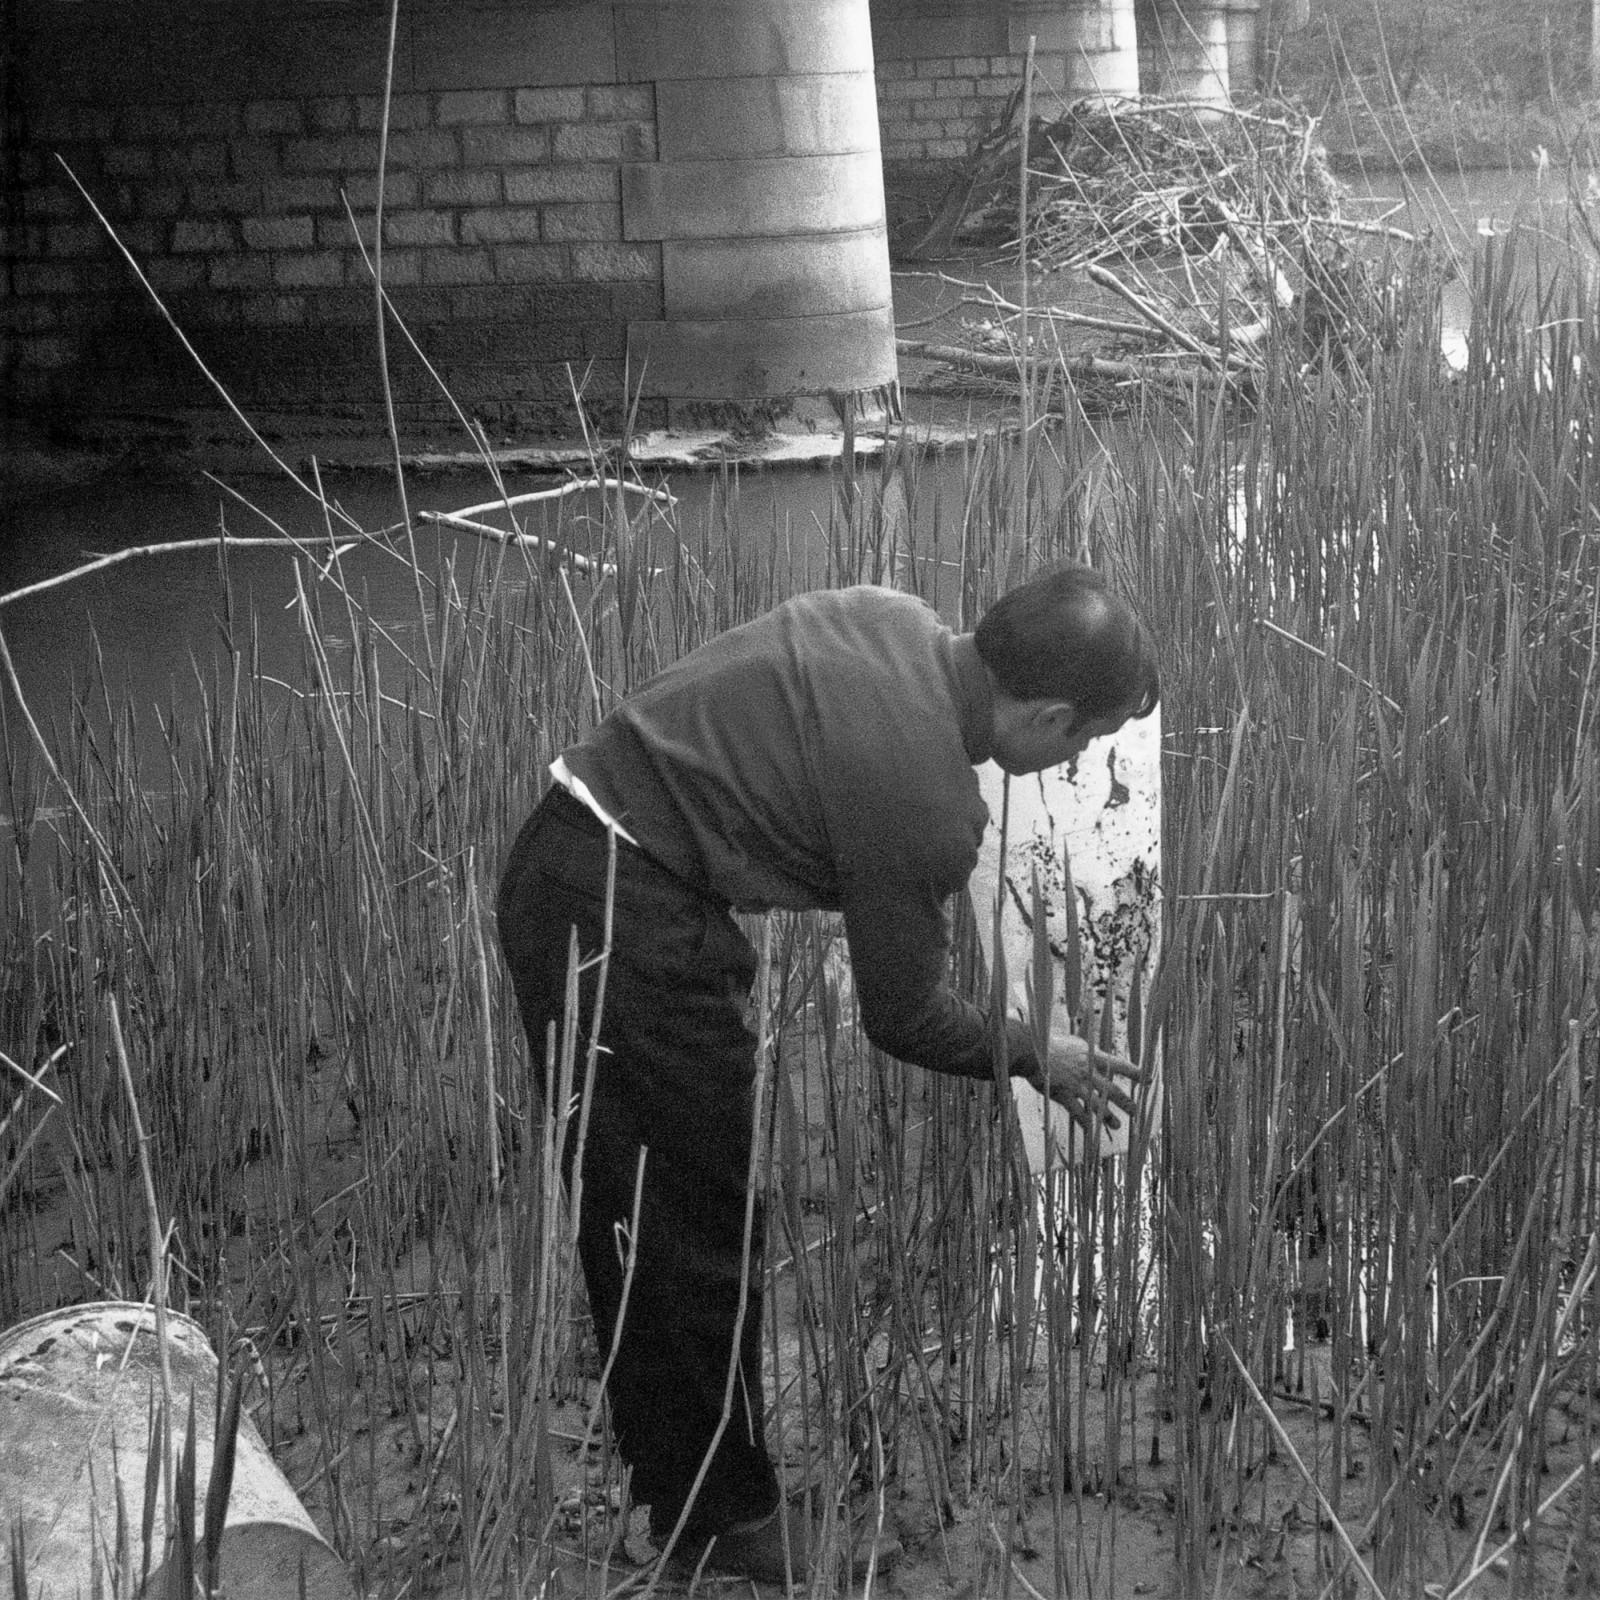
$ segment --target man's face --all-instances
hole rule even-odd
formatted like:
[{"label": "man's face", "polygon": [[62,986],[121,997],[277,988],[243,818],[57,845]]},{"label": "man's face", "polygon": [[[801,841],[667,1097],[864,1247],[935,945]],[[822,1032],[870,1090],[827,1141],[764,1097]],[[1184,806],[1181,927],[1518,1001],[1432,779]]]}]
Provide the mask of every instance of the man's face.
[{"label": "man's face", "polygon": [[1129,718],[1126,712],[1080,721],[1071,702],[1022,702],[1018,714],[996,729],[994,760],[1013,777],[1038,772],[1076,760],[1094,739],[1115,735]]}]

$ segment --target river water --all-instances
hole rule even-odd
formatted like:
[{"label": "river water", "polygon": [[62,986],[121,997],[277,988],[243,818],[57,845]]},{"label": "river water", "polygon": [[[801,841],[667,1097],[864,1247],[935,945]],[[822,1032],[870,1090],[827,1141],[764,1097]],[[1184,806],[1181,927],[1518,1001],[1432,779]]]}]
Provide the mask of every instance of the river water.
[{"label": "river water", "polygon": [[[0,624],[30,704],[44,722],[64,716],[74,690],[97,672],[113,693],[154,708],[189,701],[197,672],[213,659],[226,613],[214,555],[192,553],[138,560],[0,609]],[[234,495],[196,471],[168,470],[117,473],[53,487],[0,507],[0,595],[77,565],[87,553],[120,551],[158,541],[214,538],[220,527],[235,535],[269,535],[279,528],[310,539],[322,533],[322,512],[280,475],[233,478]],[[1430,228],[1461,260],[1462,272],[1445,290],[1446,335],[1459,338],[1468,318],[1467,266],[1481,237],[1520,224],[1559,239],[1568,236],[1573,216],[1563,175],[1522,172],[1444,179],[1420,189],[1397,180],[1363,185],[1346,210],[1415,232]],[[736,479],[703,470],[674,469],[657,479],[680,497],[679,526],[688,533],[722,522],[727,496],[736,495],[739,535],[817,549],[838,489],[836,474],[813,468],[748,472]],[[283,553],[234,551],[229,560],[234,618],[255,617],[265,671],[290,671],[299,653],[291,558]],[[375,615],[414,616],[413,581],[396,562],[373,551],[357,551],[346,560],[345,577],[366,591]],[[393,483],[370,472],[330,478],[327,490],[367,529],[393,525],[400,514]],[[931,486],[910,509],[911,531],[922,547],[959,521],[960,463],[951,461],[928,475]],[[481,472],[414,479],[409,488],[412,510],[453,509],[488,495]],[[585,526],[586,508],[579,500],[531,520],[532,529],[566,541]],[[455,545],[468,550],[474,540],[429,531],[419,552],[428,567]],[[549,477],[510,479],[509,492],[550,484]],[[2,709],[15,714],[9,688],[0,686]]]},{"label": "river water", "polygon": [[[0,607],[0,624],[29,704],[41,721],[63,716],[75,692],[92,683],[156,708],[192,696],[196,675],[213,659],[229,619],[238,646],[258,645],[265,674],[298,676],[301,632],[295,600],[294,553],[284,549],[229,549],[226,596],[214,543],[220,529],[238,538],[272,538],[287,533],[325,549],[325,520],[320,506],[280,473],[230,475],[223,484],[191,469],[164,467],[115,472],[31,495],[0,510],[9,527],[0,544],[0,594],[14,594],[99,555],[168,542],[212,541],[212,549],[141,557]],[[838,483],[828,471],[734,472],[704,470],[649,473],[648,482],[675,497],[674,522],[688,540],[717,544],[729,523],[771,548],[807,550],[818,563]],[[464,573],[494,544],[424,522],[426,512],[456,510],[496,494],[478,468],[410,478],[406,494],[415,527],[418,566],[431,575],[452,559]],[[417,591],[410,569],[389,552],[370,544],[342,555],[340,576],[373,615],[401,628],[417,614]],[[326,495],[365,531],[395,529],[402,516],[392,475],[372,471],[325,476]],[[600,496],[591,493],[517,511],[524,530],[581,553],[599,538]],[[508,476],[506,494],[548,489],[567,474]],[[630,495],[631,508],[669,548],[666,523]],[[506,570],[510,582],[528,582],[520,555],[511,556]],[[488,513],[481,520],[505,526],[504,514]],[[925,513],[948,521],[954,507]]]},{"label": "river water", "polygon": [[1466,336],[1471,316],[1471,265],[1487,241],[1517,233],[1560,251],[1575,250],[1579,259],[1593,264],[1594,252],[1584,227],[1586,218],[1600,235],[1600,179],[1584,171],[1571,178],[1555,165],[1542,171],[1475,172],[1425,179],[1382,177],[1353,185],[1345,213],[1366,220],[1379,220],[1415,236],[1429,235],[1449,257],[1456,271],[1442,289],[1442,320],[1447,357],[1457,364],[1464,361]]}]

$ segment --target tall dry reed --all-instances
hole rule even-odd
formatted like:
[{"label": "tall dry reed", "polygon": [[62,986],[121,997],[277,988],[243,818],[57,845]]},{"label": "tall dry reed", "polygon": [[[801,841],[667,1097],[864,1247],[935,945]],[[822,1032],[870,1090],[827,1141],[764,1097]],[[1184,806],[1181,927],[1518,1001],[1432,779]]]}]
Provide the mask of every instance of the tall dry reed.
[{"label": "tall dry reed", "polygon": [[[907,439],[843,481],[826,528],[752,530],[735,476],[692,528],[649,499],[607,493],[546,531],[591,561],[584,573],[545,551],[471,545],[414,564],[415,615],[373,616],[325,543],[293,561],[303,661],[292,684],[266,678],[244,613],[196,701],[132,708],[103,683],[48,740],[55,775],[9,710],[4,765],[15,847],[4,861],[6,1115],[0,1312],[145,1289],[153,1274],[135,1141],[109,1023],[115,1000],[172,1249],[172,1295],[224,1342],[242,1335],[261,1358],[255,1414],[372,1593],[538,1587],[558,1563],[587,1562],[593,1592],[622,1580],[617,1476],[600,1415],[584,1415],[602,1363],[583,1316],[555,1150],[534,1086],[582,1079],[590,1019],[575,1018],[547,1062],[528,1063],[485,919],[500,858],[552,755],[657,666],[801,587],[894,580],[967,620],[1032,562],[1067,554],[1110,565],[1160,624],[1166,697],[1166,941],[1131,1051],[1166,1060],[1159,1138],[1128,1161],[1055,1174],[1043,1207],[990,1090],[908,1074],[856,1037],[837,931],[826,918],[776,918],[768,936],[770,1315],[775,1436],[790,1470],[840,1498],[855,1489],[979,1595],[1017,1592],[1016,1562],[1042,1553],[1057,1594],[1113,1583],[1124,1510],[1146,1475],[1171,1492],[1182,1593],[1231,1593],[1263,1462],[1294,1463],[1331,1578],[1394,1596],[1459,1585],[1501,1553],[1527,1594],[1554,1531],[1588,1561],[1590,1478],[1543,1473],[1567,1403],[1594,1388],[1597,768],[1593,310],[1540,278],[1531,319],[1509,254],[1484,265],[1470,370],[1446,380],[1427,307],[1412,308],[1371,368],[1303,375],[1288,345],[1268,360],[1250,417],[1162,401],[1114,437],[1070,417],[1038,428],[1021,516],[1015,455],[989,434],[969,447],[954,491]],[[45,1205],[70,1215],[68,1254],[41,1255]],[[1281,1431],[1285,1409],[1311,1416],[1310,1458]]]},{"label": "tall dry reed", "polygon": [[1441,373],[1436,325],[1420,306],[1375,369],[1307,380],[1280,362],[1245,428],[1170,417],[1189,449],[1159,448],[1142,463],[1123,508],[1154,610],[1172,619],[1166,788],[1169,934],[1159,1020],[1170,1066],[1163,1162],[1167,1341],[1185,1469],[1183,1553],[1188,1583],[1198,1585],[1212,1534],[1245,1497],[1255,1461],[1279,1448],[1263,1397],[1288,1386],[1327,1418],[1321,1462],[1331,1563],[1353,1581],[1359,1547],[1384,1594],[1449,1593],[1507,1554],[1514,1588],[1538,1593],[1533,1547],[1563,1541],[1591,1572],[1588,1467],[1551,1495],[1546,1453],[1571,1428],[1560,1409],[1594,1382],[1594,1182],[1600,903],[1600,810],[1594,737],[1600,550],[1595,514],[1594,310],[1568,282],[1518,261],[1514,244],[1480,264],[1469,369],[1454,380]]}]

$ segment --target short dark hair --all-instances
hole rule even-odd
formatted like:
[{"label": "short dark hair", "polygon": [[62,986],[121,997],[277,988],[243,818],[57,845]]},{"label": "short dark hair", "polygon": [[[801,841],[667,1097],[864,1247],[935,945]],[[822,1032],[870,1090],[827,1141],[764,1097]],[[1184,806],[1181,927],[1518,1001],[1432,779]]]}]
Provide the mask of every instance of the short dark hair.
[{"label": "short dark hair", "polygon": [[1080,722],[1125,712],[1138,718],[1148,715],[1159,702],[1159,678],[1153,639],[1129,604],[1110,590],[1100,572],[1080,565],[1066,565],[1039,575],[999,597],[978,622],[974,637],[978,652],[1000,688],[1014,699],[1071,701]]}]

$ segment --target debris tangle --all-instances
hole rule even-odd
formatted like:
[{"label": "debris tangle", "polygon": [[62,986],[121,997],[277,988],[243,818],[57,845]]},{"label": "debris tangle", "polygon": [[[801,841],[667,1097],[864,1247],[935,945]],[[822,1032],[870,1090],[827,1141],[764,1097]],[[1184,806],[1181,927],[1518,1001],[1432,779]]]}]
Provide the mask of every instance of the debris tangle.
[{"label": "debris tangle", "polygon": [[[1235,230],[1268,237],[1300,234],[1311,224],[1338,220],[1339,187],[1316,140],[1316,121],[1286,106],[1265,110],[1222,109],[1185,102],[1124,101],[1106,105],[1080,101],[1055,120],[1036,119],[1030,131],[1029,258],[1041,270],[1081,269],[1092,264],[1172,252],[1205,256]],[[1016,246],[1018,168],[1016,113],[987,145],[956,235],[962,242]]]},{"label": "debris tangle", "polygon": [[[989,317],[966,327],[970,349],[904,344],[902,348],[993,384],[1003,378],[1000,363],[1056,360],[1071,378],[1091,380],[1106,405],[1152,378],[1168,383],[1206,376],[1248,394],[1268,336],[1282,332],[1296,340],[1307,365],[1362,369],[1375,344],[1388,347],[1401,337],[1407,309],[1438,298],[1397,293],[1400,281],[1419,279],[1436,291],[1446,273],[1432,246],[1397,229],[1344,219],[1340,186],[1317,139],[1317,121],[1291,107],[1221,108],[1189,102],[1080,102],[1053,119],[1035,118],[1029,129],[1025,257],[1031,277],[1049,276],[1057,298],[1064,277],[1071,304],[1034,306],[1025,339],[1017,309],[994,296]],[[1020,96],[975,148],[909,255],[923,258],[982,251],[1017,259],[1021,172]]]}]

